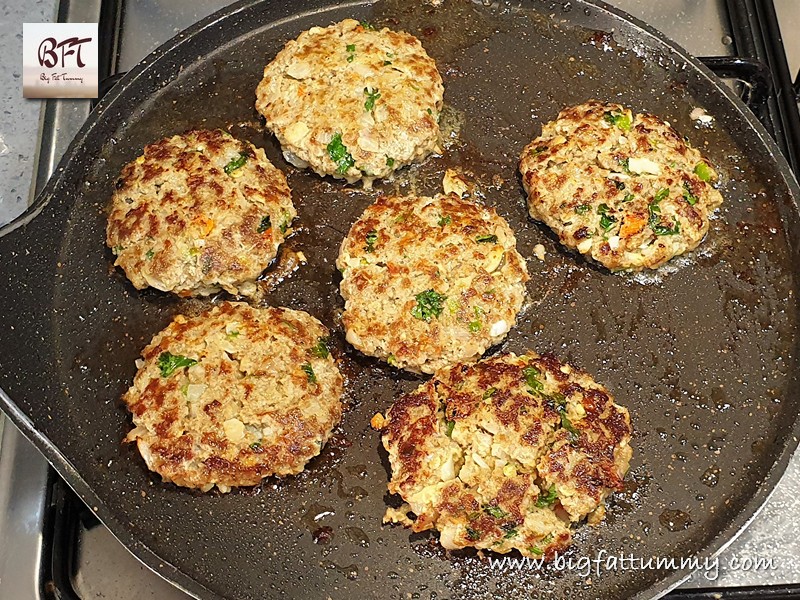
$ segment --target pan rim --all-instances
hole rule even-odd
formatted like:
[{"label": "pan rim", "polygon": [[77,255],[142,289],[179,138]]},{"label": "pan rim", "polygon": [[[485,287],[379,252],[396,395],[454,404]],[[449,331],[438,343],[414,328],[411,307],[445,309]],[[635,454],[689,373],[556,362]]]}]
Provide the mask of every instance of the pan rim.
[{"label": "pan rim", "polygon": [[[133,82],[147,75],[164,58],[215,24],[227,20],[257,4],[272,6],[279,15],[289,10],[290,14],[279,17],[263,25],[273,27],[302,16],[324,12],[332,6],[325,0],[306,0],[301,10],[287,8],[275,0],[242,0],[212,14],[177,34],[152,52],[125,75],[99,103],[67,148],[53,174],[32,205],[21,215],[0,229],[0,237],[28,223],[45,209],[56,192],[64,183],[70,159],[91,137],[107,111],[123,98]],[[4,391],[0,388],[0,407],[19,430],[33,443],[111,532],[135,557],[152,571],[193,597],[226,600],[164,559],[135,537],[128,527],[116,518],[81,476],[77,470],[48,437],[36,429],[35,425]],[[585,4],[614,18],[626,21],[649,36],[651,43],[672,52],[676,60],[692,67],[736,109],[774,161],[794,201],[792,209],[799,214],[797,202],[800,197],[800,189],[787,161],[770,135],[743,102],[704,65],[680,46],[649,25],[601,0],[579,0]],[[759,484],[755,493],[702,550],[710,558],[720,555],[760,513],[785,471],[797,447],[800,436],[800,417],[786,432],[785,442],[777,458]],[[661,597],[692,576],[676,570],[630,598],[639,599]],[[354,0],[337,7],[372,5],[375,0]]]}]

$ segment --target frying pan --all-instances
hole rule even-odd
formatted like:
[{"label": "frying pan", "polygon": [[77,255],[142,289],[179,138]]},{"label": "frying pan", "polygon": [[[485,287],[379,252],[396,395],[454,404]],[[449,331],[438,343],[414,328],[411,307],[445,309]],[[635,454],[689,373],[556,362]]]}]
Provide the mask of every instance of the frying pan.
[{"label": "frying pan", "polygon": [[[781,475],[796,444],[800,406],[797,383],[798,188],[772,140],[744,106],[702,65],[649,27],[601,3],[578,1],[483,5],[453,0],[440,7],[397,0],[335,4],[317,0],[294,3],[248,0],[225,9],[185,31],[150,55],[99,103],[30,212],[4,229],[0,244],[0,405],[112,532],[148,567],[199,598],[356,597],[502,597],[651,598],[663,594],[690,573],[673,569],[599,571],[590,575],[552,568],[499,571],[473,551],[445,553],[432,536],[380,525],[386,506],[398,502],[386,494],[387,461],[368,419],[422,380],[354,352],[343,343],[339,318],[343,307],[333,260],[349,225],[380,192],[438,192],[444,170],[457,164],[476,181],[488,201],[512,224],[530,268],[529,304],[500,350],[551,352],[597,376],[630,411],[636,428],[635,455],[624,492],[614,495],[604,524],[579,527],[571,554],[575,559],[622,552],[639,557],[711,557],[753,518]],[[162,483],[122,439],[132,425],[119,397],[131,382],[139,350],[178,312],[195,312],[210,301],[183,300],[155,291],[136,291],[111,265],[113,258],[104,245],[105,209],[119,169],[152,140],[200,126],[224,128],[265,148],[271,160],[288,174],[302,228],[287,244],[308,256],[308,264],[265,285],[264,302],[306,310],[334,329],[347,381],[348,412],[331,442],[301,475],[222,495],[196,493]],[[617,101],[664,117],[708,155],[721,173],[725,202],[702,248],[651,274],[614,275],[564,251],[550,232],[527,218],[515,163],[520,150],[561,107],[595,97]],[[356,17],[417,34],[440,67],[445,83],[447,151],[368,192],[289,167],[253,110],[254,92],[264,63],[303,29]],[[714,127],[697,129],[688,114],[699,105],[715,117]],[[539,242],[547,250],[543,262],[531,257]]]}]

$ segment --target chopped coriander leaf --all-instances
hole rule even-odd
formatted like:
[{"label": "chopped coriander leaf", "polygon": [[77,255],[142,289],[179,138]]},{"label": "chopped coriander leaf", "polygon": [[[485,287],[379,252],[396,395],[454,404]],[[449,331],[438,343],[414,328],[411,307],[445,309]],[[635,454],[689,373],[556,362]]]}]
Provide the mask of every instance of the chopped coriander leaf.
[{"label": "chopped coriander leaf", "polygon": [[231,175],[235,171],[239,169],[244,166],[249,157],[248,153],[240,152],[238,157],[233,159],[224,166],[223,170],[227,175]]},{"label": "chopped coriander leaf", "polygon": [[493,387],[489,387],[484,393],[482,397],[483,400],[486,400],[490,398],[496,393],[497,389]]},{"label": "chopped coriander leaf", "polygon": [[664,225],[660,223],[652,223],[651,228],[655,234],[659,236],[674,235],[680,233],[680,224],[677,219],[677,218],[673,216],[673,225],[671,226]]},{"label": "chopped coriander leaf", "polygon": [[587,213],[590,209],[590,205],[588,204],[583,204],[579,205],[574,208],[576,214],[583,214]]},{"label": "chopped coriander leaf", "polygon": [[345,174],[350,168],[354,166],[355,161],[343,143],[341,133],[336,132],[326,148],[330,158],[337,166],[337,174]]},{"label": "chopped coriander leaf", "polygon": [[307,377],[309,383],[316,384],[317,380],[316,376],[310,363],[305,363],[300,367],[305,373]]},{"label": "chopped coriander leaf", "polygon": [[604,113],[604,117],[605,121],[620,128],[621,130],[626,131],[630,130],[631,126],[631,117],[624,113],[614,112],[609,111]]},{"label": "chopped coriander leaf", "polygon": [[522,369],[522,373],[529,388],[536,392],[541,392],[544,388],[543,383],[537,379],[541,374],[539,370],[532,366],[528,366]]},{"label": "chopped coriander leaf", "polygon": [[255,442],[249,445],[250,449],[256,452],[261,452],[263,448],[259,442]]},{"label": "chopped coriander leaf", "polygon": [[438,293],[434,289],[430,289],[416,295],[415,297],[417,304],[412,308],[411,313],[415,318],[429,322],[434,318],[438,318],[443,310],[444,301],[448,298],[446,296]]},{"label": "chopped coriander leaf", "polygon": [[571,440],[573,441],[577,440],[579,436],[579,432],[574,426],[566,414],[566,411],[561,411],[561,426],[569,432]]},{"label": "chopped coriander leaf", "polygon": [[497,243],[498,239],[497,235],[491,234],[481,235],[476,238],[477,243]]},{"label": "chopped coriander leaf", "polygon": [[395,356],[391,353],[387,358],[387,363],[391,366],[393,366],[397,364],[397,360]]},{"label": "chopped coriander leaf", "polygon": [[470,333],[476,333],[480,331],[482,327],[481,321],[477,320],[473,321],[471,321],[468,325],[468,329]]},{"label": "chopped coriander leaf", "polygon": [[384,60],[383,62],[383,66],[388,66],[392,64],[392,62],[388,60]]},{"label": "chopped coriander leaf", "polygon": [[630,193],[626,193],[622,200],[623,203],[626,203],[631,201],[634,199],[634,195]]},{"label": "chopped coriander leaf", "polygon": [[693,194],[689,186],[688,182],[684,181],[684,190],[683,195],[685,200],[690,206],[694,206],[698,202],[698,198]]},{"label": "chopped coriander leaf", "polygon": [[607,215],[602,215],[599,224],[602,229],[607,232],[612,229],[617,220],[615,217]]},{"label": "chopped coriander leaf", "polygon": [[452,223],[452,218],[448,215],[444,215],[446,216],[440,216],[438,223],[439,227],[443,227]]},{"label": "chopped coriander leaf", "polygon": [[501,519],[507,517],[508,513],[499,507],[492,505],[484,505],[483,509],[485,513],[494,518]]},{"label": "chopped coriander leaf", "polygon": [[317,344],[310,349],[311,354],[319,358],[325,359],[329,357],[330,353],[329,349],[330,339],[329,337],[320,337]]},{"label": "chopped coriander leaf", "polygon": [[374,252],[378,237],[376,230],[372,230],[365,235],[366,246],[363,248],[367,252]]},{"label": "chopped coriander leaf", "polygon": [[381,95],[378,89],[371,89],[365,86],[364,93],[367,97],[364,106],[365,111],[368,112],[374,110],[375,102]]},{"label": "chopped coriander leaf", "polygon": [[667,188],[660,188],[656,193],[654,197],[655,204],[666,198],[669,196],[669,189]]},{"label": "chopped coriander leaf", "polygon": [[271,220],[268,214],[267,216],[263,217],[257,229],[257,233],[263,233],[271,228]]},{"label": "chopped coriander leaf", "polygon": [[162,377],[168,377],[177,369],[188,367],[197,364],[198,361],[181,355],[174,355],[167,351],[160,354],[157,363]]},{"label": "chopped coriander leaf", "polygon": [[517,536],[518,532],[517,528],[513,527],[509,528],[503,527],[503,528],[506,532],[504,536],[504,539],[509,539],[514,537]]},{"label": "chopped coriander leaf", "polygon": [[558,497],[555,485],[551,485],[545,494],[540,494],[536,501],[535,506],[539,508],[546,508],[552,506],[555,502]]},{"label": "chopped coriander leaf", "polygon": [[427,113],[430,115],[432,115],[432,110],[431,108],[427,108]]},{"label": "chopped coriander leaf", "polygon": [[374,26],[370,23],[369,22],[364,20],[365,21],[360,21],[360,25],[366,30],[374,30]]},{"label": "chopped coriander leaf", "polygon": [[466,527],[466,531],[468,539],[472,541],[476,541],[480,540],[482,536],[480,532],[470,527]]},{"label": "chopped coriander leaf", "polygon": [[600,227],[606,232],[610,230],[617,221],[617,218],[613,216],[607,214],[611,207],[604,203],[599,205],[597,209],[597,213],[601,215],[600,222]]},{"label": "chopped coriander leaf", "polygon": [[349,53],[355,52],[355,48],[356,50],[355,44],[348,44],[346,47],[347,52],[351,52]]},{"label": "chopped coriander leaf", "polygon": [[152,259],[154,256],[154,251],[155,250],[151,249],[147,251],[145,255],[146,259]]},{"label": "chopped coriander leaf", "polygon": [[455,425],[455,421],[445,420],[446,427],[446,431],[445,432],[448,437],[452,437],[452,435]]},{"label": "chopped coriander leaf", "polygon": [[706,182],[710,182],[713,176],[713,172],[709,166],[704,162],[700,162],[694,167],[694,172],[702,181]]},{"label": "chopped coriander leaf", "polygon": [[390,167],[391,168],[393,167],[395,163],[395,159],[387,156],[386,161],[386,166]]},{"label": "chopped coriander leaf", "polygon": [[621,160],[620,159],[619,163],[623,170],[623,172],[630,175],[631,173],[629,166],[629,158],[625,158]]}]

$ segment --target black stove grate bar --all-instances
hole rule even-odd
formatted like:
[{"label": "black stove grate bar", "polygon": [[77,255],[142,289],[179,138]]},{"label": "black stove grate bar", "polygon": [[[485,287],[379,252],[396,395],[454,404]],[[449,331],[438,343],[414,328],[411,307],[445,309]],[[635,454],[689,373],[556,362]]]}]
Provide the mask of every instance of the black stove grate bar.
[{"label": "black stove grate bar", "polygon": [[726,56],[698,57],[698,59],[720,78],[733,78],[745,83],[747,87],[743,99],[751,110],[757,115],[762,114],[766,108],[766,103],[773,91],[773,83],[771,74],[768,66],[758,59],[736,56],[732,57]]}]

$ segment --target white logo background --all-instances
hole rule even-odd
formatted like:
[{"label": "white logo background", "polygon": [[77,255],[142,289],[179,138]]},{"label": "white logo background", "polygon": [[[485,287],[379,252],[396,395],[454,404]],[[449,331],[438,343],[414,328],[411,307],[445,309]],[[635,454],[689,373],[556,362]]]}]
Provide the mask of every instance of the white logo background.
[{"label": "white logo background", "polygon": [[98,23],[24,23],[23,28],[23,95],[27,98],[96,98],[98,94]]}]

